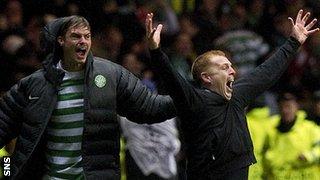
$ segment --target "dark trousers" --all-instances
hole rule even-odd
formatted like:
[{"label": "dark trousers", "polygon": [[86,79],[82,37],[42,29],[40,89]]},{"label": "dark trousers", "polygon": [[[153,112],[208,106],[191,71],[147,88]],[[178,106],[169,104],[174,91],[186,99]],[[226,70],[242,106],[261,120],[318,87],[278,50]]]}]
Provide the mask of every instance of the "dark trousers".
[{"label": "dark trousers", "polygon": [[210,174],[210,172],[201,174],[188,174],[187,179],[188,180],[248,180],[248,174],[249,166],[239,169],[223,173],[214,173]]},{"label": "dark trousers", "polygon": [[210,179],[216,180],[214,179],[221,180],[248,180],[248,176],[249,166],[239,169],[228,172],[225,173],[220,175],[220,174],[216,176],[214,176]]}]

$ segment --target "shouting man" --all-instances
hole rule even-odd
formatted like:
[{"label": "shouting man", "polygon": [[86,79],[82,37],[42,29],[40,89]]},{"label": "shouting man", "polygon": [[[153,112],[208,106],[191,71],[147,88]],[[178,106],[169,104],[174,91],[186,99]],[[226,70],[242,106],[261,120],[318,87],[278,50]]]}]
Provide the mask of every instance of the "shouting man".
[{"label": "shouting man", "polygon": [[155,67],[162,78],[167,91],[173,99],[179,118],[180,116],[182,129],[187,146],[187,173],[188,179],[196,180],[215,179],[247,179],[249,166],[256,162],[253,152],[253,148],[248,129],[245,114],[245,107],[259,95],[273,85],[280,77],[287,67],[290,62],[291,57],[296,53],[300,45],[303,44],[309,35],[319,31],[319,29],[311,29],[318,20],[314,19],[309,23],[306,23],[310,15],[309,11],[303,17],[303,11],[299,10],[295,23],[292,18],[289,18],[292,24],[291,32],[291,36],[282,47],[277,50],[273,55],[251,73],[235,81],[235,72],[230,61],[222,51],[214,50],[205,53],[196,58],[192,67],[192,73],[195,80],[200,84],[199,88],[191,85],[183,78],[178,73],[170,64],[168,58],[161,50],[159,46],[160,42],[160,33],[162,28],[161,24],[154,28],[152,26],[152,20],[153,14],[148,14],[146,21],[147,36],[151,53],[151,64]]},{"label": "shouting man", "polygon": [[172,101],[169,97],[152,94],[135,76],[122,67],[109,61],[94,57],[91,53],[91,31],[89,23],[85,18],[77,16],[72,16],[54,20],[43,29],[42,47],[48,55],[44,63],[44,68],[23,79],[9,90],[0,101],[0,147],[17,137],[16,148],[12,156],[12,179],[120,179],[119,160],[119,143],[120,135],[117,114],[139,123],[153,123],[163,121],[174,117],[175,111]]}]

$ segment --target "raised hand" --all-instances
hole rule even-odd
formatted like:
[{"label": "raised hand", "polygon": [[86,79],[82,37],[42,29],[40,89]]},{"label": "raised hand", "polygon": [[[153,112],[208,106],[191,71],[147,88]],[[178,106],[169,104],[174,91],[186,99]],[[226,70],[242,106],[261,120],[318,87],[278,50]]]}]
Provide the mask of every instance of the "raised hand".
[{"label": "raised hand", "polygon": [[146,36],[148,41],[148,45],[151,50],[159,48],[160,42],[160,35],[162,28],[162,24],[160,24],[156,27],[158,28],[153,28],[153,23],[152,19],[153,17],[153,13],[148,13],[145,22]]},{"label": "raised hand", "polygon": [[291,36],[298,40],[302,45],[308,37],[312,34],[319,31],[319,28],[311,29],[316,23],[317,21],[318,20],[314,18],[310,23],[306,25],[306,23],[310,15],[310,12],[307,12],[302,18],[303,12],[303,10],[299,10],[295,22],[294,21],[291,17],[287,18],[291,21],[292,27],[292,29]]}]

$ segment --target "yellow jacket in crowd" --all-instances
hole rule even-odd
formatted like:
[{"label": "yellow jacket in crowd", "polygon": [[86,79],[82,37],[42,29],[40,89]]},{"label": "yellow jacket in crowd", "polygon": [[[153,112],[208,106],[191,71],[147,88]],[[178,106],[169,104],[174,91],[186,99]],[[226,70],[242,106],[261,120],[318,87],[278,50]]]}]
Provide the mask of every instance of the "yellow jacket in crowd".
[{"label": "yellow jacket in crowd", "polygon": [[248,126],[253,143],[254,149],[254,153],[257,160],[257,163],[249,167],[249,180],[262,180],[263,168],[261,163],[262,159],[262,154],[265,138],[266,140],[268,126],[269,127],[271,127],[270,120],[270,111],[268,107],[264,107],[260,108],[255,108],[253,109],[246,115],[247,119]]},{"label": "yellow jacket in crowd", "polygon": [[296,117],[296,121],[293,127],[287,132],[278,132],[277,126],[280,121],[280,116],[276,115],[277,116],[272,117],[272,121],[276,122],[274,127],[269,130],[265,146],[266,144],[267,149],[265,154],[263,158],[264,170],[266,179],[287,180],[320,180],[320,130],[318,126],[312,122],[305,119],[306,117],[306,113],[302,111],[298,111]]}]

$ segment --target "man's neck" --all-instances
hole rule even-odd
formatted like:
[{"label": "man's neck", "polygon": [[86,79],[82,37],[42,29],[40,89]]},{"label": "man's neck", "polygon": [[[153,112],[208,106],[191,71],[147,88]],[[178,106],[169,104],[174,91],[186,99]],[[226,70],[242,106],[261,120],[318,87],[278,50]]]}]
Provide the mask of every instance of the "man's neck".
[{"label": "man's neck", "polygon": [[72,61],[72,60],[70,61],[62,60],[61,63],[62,68],[67,71],[72,72],[76,71],[80,71],[84,69],[85,64]]},{"label": "man's neck", "polygon": [[215,88],[211,88],[213,87],[208,84],[202,83],[202,85],[204,88],[216,93],[218,93],[213,89]]}]

